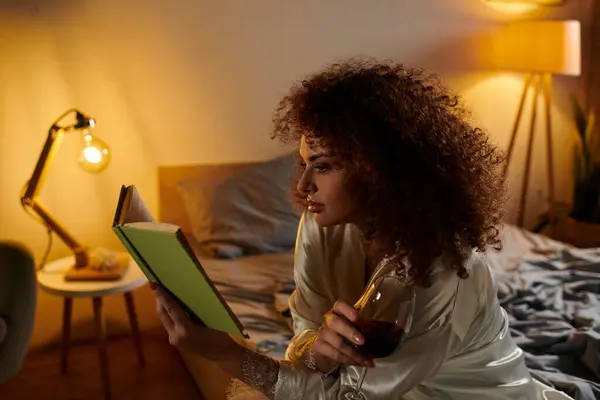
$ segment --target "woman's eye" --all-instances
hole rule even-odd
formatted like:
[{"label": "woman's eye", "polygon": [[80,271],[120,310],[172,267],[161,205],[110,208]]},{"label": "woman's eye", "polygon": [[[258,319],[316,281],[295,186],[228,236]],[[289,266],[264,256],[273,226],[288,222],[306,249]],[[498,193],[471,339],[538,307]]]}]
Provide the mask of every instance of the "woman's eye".
[{"label": "woman's eye", "polygon": [[298,164],[301,169],[305,169],[306,167],[306,163],[302,161],[301,160]]},{"label": "woman's eye", "polygon": [[326,172],[330,169],[329,165],[325,164],[316,164],[314,167],[317,172]]}]

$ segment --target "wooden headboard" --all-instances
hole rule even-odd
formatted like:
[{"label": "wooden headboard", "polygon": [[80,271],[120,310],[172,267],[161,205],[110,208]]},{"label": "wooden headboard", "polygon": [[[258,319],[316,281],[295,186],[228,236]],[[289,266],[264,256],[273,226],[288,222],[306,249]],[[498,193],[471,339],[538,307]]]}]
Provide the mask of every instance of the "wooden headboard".
[{"label": "wooden headboard", "polygon": [[249,162],[247,163],[211,164],[159,166],[157,171],[158,183],[159,219],[162,222],[175,224],[181,227],[184,232],[191,232],[183,203],[177,187],[178,182],[189,180],[216,179],[225,179],[233,173],[244,169],[257,163]]}]

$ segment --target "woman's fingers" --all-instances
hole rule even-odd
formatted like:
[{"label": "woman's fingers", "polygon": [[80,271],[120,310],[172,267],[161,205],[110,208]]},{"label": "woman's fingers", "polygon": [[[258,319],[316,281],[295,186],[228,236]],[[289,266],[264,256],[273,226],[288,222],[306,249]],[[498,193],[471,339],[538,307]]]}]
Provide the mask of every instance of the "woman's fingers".
[{"label": "woman's fingers", "polygon": [[351,321],[356,321],[358,318],[358,311],[346,302],[339,300],[334,306],[330,312],[326,314],[324,323],[325,327],[322,333],[322,339],[344,356],[351,359],[355,365],[372,365],[372,360],[361,353],[359,348],[354,347],[364,344],[365,340],[359,330],[352,325]]},{"label": "woman's fingers", "polygon": [[356,321],[358,317],[358,311],[348,303],[342,300],[338,300],[334,305],[332,311],[347,318],[350,321]]},{"label": "woman's fingers", "polygon": [[[360,345],[364,344],[364,337],[354,326],[346,321],[355,322],[358,318],[358,311],[348,303],[342,300],[338,300],[335,304],[332,310],[329,314],[330,318],[334,316],[338,317],[331,320],[331,328],[343,336],[356,345]],[[343,319],[339,316],[345,317]]]},{"label": "woman's fingers", "polygon": [[[352,365],[361,365],[365,366],[370,365],[371,360],[365,356],[341,335],[330,329],[324,329],[320,338],[324,342],[325,342],[337,350],[337,352],[345,358],[352,360]],[[340,358],[338,361],[342,361]]]},{"label": "woman's fingers", "polygon": [[324,340],[317,340],[313,346],[313,351],[332,360],[348,365],[362,365],[361,363],[346,355]]},{"label": "woman's fingers", "polygon": [[338,334],[345,338],[350,342],[356,345],[360,345],[364,344],[364,338],[360,332],[349,323],[342,317],[332,312],[327,314],[325,319],[327,326]]},{"label": "woman's fingers", "polygon": [[317,355],[345,364],[372,367],[373,363],[372,359],[362,354],[357,346],[364,344],[365,339],[358,329],[353,326],[351,321],[356,321],[358,318],[358,311],[345,301],[337,301],[331,311],[325,315],[324,322],[318,334],[317,339],[313,346],[313,352]]},{"label": "woman's fingers", "polygon": [[160,321],[170,335],[174,330],[175,324],[169,315],[166,309],[163,304],[157,296],[156,301],[156,311]]},{"label": "woman's fingers", "polygon": [[177,302],[172,298],[170,294],[163,289],[159,287],[156,291],[156,295],[158,299],[162,304],[164,308],[167,312],[174,324],[183,327],[187,326],[188,322],[188,318],[187,317]]}]

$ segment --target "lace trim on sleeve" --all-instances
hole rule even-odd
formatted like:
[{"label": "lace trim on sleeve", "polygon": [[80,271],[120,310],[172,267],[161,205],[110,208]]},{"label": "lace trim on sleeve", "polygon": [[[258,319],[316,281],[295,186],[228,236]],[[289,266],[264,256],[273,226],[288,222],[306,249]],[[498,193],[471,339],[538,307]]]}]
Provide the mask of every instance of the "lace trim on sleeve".
[{"label": "lace trim on sleeve", "polygon": [[243,375],[244,381],[234,378],[230,380],[226,393],[226,400],[243,399],[261,400],[273,398],[278,379],[279,369],[279,364],[273,359],[246,349],[246,354],[241,364],[241,370]]},{"label": "lace trim on sleeve", "polygon": [[[304,394],[303,381],[298,381],[298,374],[302,373],[295,364],[287,361],[281,361],[279,364],[279,370],[272,389],[268,394],[263,393],[255,387],[235,378],[231,379],[226,390],[226,400],[277,400],[281,399],[290,400],[301,400]],[[302,386],[298,388],[298,382]],[[256,378],[259,380],[262,378]]]}]

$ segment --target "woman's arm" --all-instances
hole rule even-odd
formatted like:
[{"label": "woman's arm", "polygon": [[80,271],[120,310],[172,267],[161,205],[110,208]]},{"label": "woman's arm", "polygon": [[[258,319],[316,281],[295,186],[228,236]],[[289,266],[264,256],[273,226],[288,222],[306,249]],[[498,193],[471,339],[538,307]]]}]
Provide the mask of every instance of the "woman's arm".
[{"label": "woman's arm", "polygon": [[295,289],[288,300],[295,334],[286,350],[286,360],[296,363],[301,363],[312,369],[316,367],[323,372],[329,372],[337,368],[337,364],[332,360],[326,360],[321,357],[315,357],[311,352],[320,326],[323,322],[323,317],[333,305],[320,281],[316,279],[314,272],[326,262],[322,253],[321,231],[313,220],[311,215],[304,213],[300,219],[294,257],[294,271]]},{"label": "woman's arm", "polygon": [[193,322],[184,312],[176,301],[164,290],[155,284],[149,285],[156,293],[156,307],[158,316],[168,334],[170,344],[180,349],[200,356],[215,363],[226,372],[261,393],[272,399],[275,389],[275,385],[278,379],[279,363],[273,359],[248,349],[224,332],[211,329],[203,325]]},{"label": "woman's arm", "polygon": [[[157,313],[169,335],[169,340],[171,344],[183,350],[191,352],[216,363],[223,369],[239,380],[271,399],[342,399],[342,387],[356,378],[356,368],[343,365],[339,375],[324,378],[321,374],[309,370],[298,363],[287,361],[279,361],[249,350],[226,334],[194,323],[184,313],[177,304],[165,291],[157,289]],[[385,359],[376,360],[376,367],[368,372],[363,389],[374,398],[396,398],[436,374],[438,370],[457,343],[449,320],[451,305],[447,303],[443,315],[436,319],[438,323],[428,326],[425,332],[411,330],[402,348],[392,356]],[[440,308],[428,302],[429,311]],[[413,325],[418,327],[423,324],[417,323]],[[377,383],[385,381],[385,386]],[[425,317],[430,323],[434,320]]]},{"label": "woman's arm", "polygon": [[[359,364],[365,360],[352,349],[346,354],[341,354],[336,351],[339,341],[335,336],[322,331],[321,327],[327,325],[325,316],[335,311],[336,306],[330,292],[332,288],[327,284],[328,280],[323,277],[327,275],[328,261],[326,255],[326,248],[335,237],[343,238],[342,231],[333,232],[318,226],[311,215],[304,213],[300,221],[297,236],[294,263],[294,276],[296,287],[289,300],[290,309],[295,334],[291,341],[286,353],[286,359],[296,364],[302,364],[310,369],[325,375],[329,375],[337,371],[341,362],[349,364]],[[347,308],[336,312],[341,318],[353,319],[349,316]]]},{"label": "woman's arm", "polygon": [[[301,363],[279,362],[268,357],[246,349],[240,345],[215,361],[224,370],[248,386],[270,399],[299,400],[303,399],[320,400],[344,400],[345,386],[352,386],[358,371],[345,366],[341,368],[339,375],[326,377],[305,368]],[[369,370],[363,389],[370,399],[379,399],[398,398],[438,372],[453,345],[454,339],[449,325],[433,328],[426,333],[409,338],[402,349],[388,359],[376,360],[377,367]],[[229,400],[243,399],[264,397],[248,397],[248,391],[230,393]],[[375,383],[385,381],[385,385]]]},{"label": "woman's arm", "polygon": [[[402,348],[392,356],[384,359],[375,360],[376,367],[367,373],[364,389],[372,398],[398,398],[423,382],[436,375],[449,355],[454,354],[461,341],[460,329],[452,324],[452,312],[454,308],[460,280],[453,271],[438,266],[434,270],[432,287],[419,291],[413,328],[407,336]],[[344,364],[337,374],[325,378],[314,371],[300,370],[296,364],[281,364],[276,387],[276,399],[282,398],[343,399],[343,386],[348,385],[358,374],[359,369]],[[312,302],[306,301],[299,305],[304,312],[296,314],[294,321],[305,327],[309,327],[305,316],[310,314]],[[295,343],[291,348],[296,349],[296,354],[303,354],[310,348]],[[302,340],[302,333],[307,337],[314,337],[315,331],[306,331],[295,336]],[[315,288],[311,281],[303,287],[305,291]],[[290,302],[294,314],[294,306],[298,305],[297,298],[293,298]],[[472,310],[462,309],[460,314],[472,315]],[[477,304],[468,304],[476,309]]]}]

